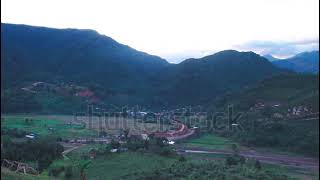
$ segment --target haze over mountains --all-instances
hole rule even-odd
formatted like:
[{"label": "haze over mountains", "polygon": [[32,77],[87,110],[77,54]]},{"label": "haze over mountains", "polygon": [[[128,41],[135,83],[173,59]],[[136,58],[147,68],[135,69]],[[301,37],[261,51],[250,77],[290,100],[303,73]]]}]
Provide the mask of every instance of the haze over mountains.
[{"label": "haze over mountains", "polygon": [[309,52],[306,52],[300,53],[296,55],[293,57],[285,59],[278,59],[270,55],[263,56],[266,58],[276,66],[280,68],[282,68],[294,71],[294,72],[305,73],[318,73],[319,71],[319,51],[313,51]]},{"label": "haze over mountains", "polygon": [[[77,90],[68,88],[70,84],[85,87],[94,94],[99,105],[113,104],[122,105],[140,105],[154,107],[161,107],[202,104],[209,104],[221,95],[243,90],[268,77],[281,73],[286,71],[276,67],[265,58],[252,52],[240,52],[233,50],[226,50],[198,59],[188,59],[178,64],[171,64],[162,58],[144,53],[117,42],[111,38],[90,30],[64,29],[56,29],[23,25],[1,24],[1,89],[4,90],[1,103],[6,105],[7,109],[1,109],[5,112],[20,111],[22,102],[17,97],[27,100],[36,105],[37,112],[49,109],[57,111],[69,111],[64,108],[66,102],[87,104],[88,102],[75,97]],[[45,94],[31,94],[20,89],[35,82],[44,82],[53,84],[67,92],[62,95],[55,92]],[[70,106],[74,108],[83,108],[83,106]]]}]

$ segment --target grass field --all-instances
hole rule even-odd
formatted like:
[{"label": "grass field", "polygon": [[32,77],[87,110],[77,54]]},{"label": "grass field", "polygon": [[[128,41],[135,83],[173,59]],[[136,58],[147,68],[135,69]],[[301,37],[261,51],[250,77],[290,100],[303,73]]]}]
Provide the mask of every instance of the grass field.
[{"label": "grass field", "polygon": [[[75,125],[66,124],[65,122],[53,119],[37,118],[31,118],[34,120],[31,122],[26,123],[25,120],[26,117],[12,116],[5,116],[1,121],[2,128],[9,128],[13,129],[15,128],[23,130],[29,133],[35,133],[41,136],[49,136],[66,138],[81,137],[92,137],[97,136],[97,132],[96,131],[83,128],[81,125]],[[49,130],[49,128],[52,128],[53,130]]]},{"label": "grass field", "polygon": [[[47,130],[46,126],[55,126],[61,129],[66,129],[70,132],[63,132],[63,134],[66,133],[72,137],[81,135],[88,136],[96,135],[98,130],[100,130],[99,126],[105,131],[110,134],[118,134],[119,130],[126,129],[130,129],[130,134],[140,134],[146,131],[150,132],[159,131],[163,131],[168,130],[173,127],[168,124],[146,123],[138,122],[128,118],[118,118],[112,117],[99,119],[98,117],[92,117],[91,131],[78,131],[73,129],[68,126],[70,123],[77,124],[82,123],[86,124],[86,128],[89,129],[89,118],[84,116],[78,116],[75,121],[75,118],[73,115],[1,115],[5,120],[4,122],[6,127],[29,129],[34,127],[29,126],[29,127],[24,124],[24,118],[31,118],[37,120],[37,124],[36,130],[41,133],[45,133]],[[78,127],[76,124],[72,126]],[[96,131],[96,134],[92,133]],[[89,132],[94,134],[87,133]]]},{"label": "grass field", "polygon": [[[145,153],[145,154],[134,152],[126,152],[122,153],[114,153],[107,155],[99,156],[95,159],[90,159],[91,163],[85,171],[86,176],[92,179],[113,179],[122,176],[137,172],[144,171],[151,171],[160,168],[167,167],[178,160],[175,158],[163,157],[158,155]],[[87,145],[73,151],[67,155],[69,159],[64,159],[56,160],[52,165],[52,166],[72,164],[75,168],[81,161],[81,154],[88,154],[91,148],[95,148],[104,147],[104,145],[94,144],[91,145]],[[74,175],[72,179],[79,179],[79,171],[74,169]]]},{"label": "grass field", "polygon": [[311,171],[307,171],[295,168],[283,166],[268,164],[262,164],[262,168],[269,170],[269,171],[278,172],[286,174],[291,177],[303,180],[318,180],[319,178],[319,172]]},{"label": "grass field", "polygon": [[236,143],[231,140],[221,137],[216,136],[213,134],[206,134],[196,138],[194,138],[186,141],[182,144],[186,147],[199,147],[208,149],[223,150],[231,150],[231,145],[234,144],[238,145],[238,147],[243,148],[245,147],[241,147]]},{"label": "grass field", "polygon": [[20,173],[16,173],[12,171],[9,170],[9,169],[1,167],[1,179],[4,180],[47,180],[52,179],[54,178],[49,178],[49,177],[45,175],[41,175],[37,176],[27,174],[27,175]]}]

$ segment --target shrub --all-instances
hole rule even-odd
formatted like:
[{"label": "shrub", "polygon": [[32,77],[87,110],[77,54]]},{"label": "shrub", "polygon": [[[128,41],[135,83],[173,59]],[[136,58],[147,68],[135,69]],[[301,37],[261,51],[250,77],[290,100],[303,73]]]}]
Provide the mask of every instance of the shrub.
[{"label": "shrub", "polygon": [[186,158],[182,155],[180,155],[178,159],[180,162],[185,162],[186,160]]},{"label": "shrub", "polygon": [[113,149],[117,149],[120,148],[121,144],[117,141],[116,141],[113,139],[112,139],[110,144]]},{"label": "shrub", "polygon": [[66,168],[65,166],[65,178],[68,179],[72,177],[73,175],[72,167],[71,166],[67,166]]},{"label": "shrub", "polygon": [[242,156],[236,154],[231,156],[230,156],[226,158],[226,165],[229,166],[241,164],[244,164],[245,162],[245,158]]}]

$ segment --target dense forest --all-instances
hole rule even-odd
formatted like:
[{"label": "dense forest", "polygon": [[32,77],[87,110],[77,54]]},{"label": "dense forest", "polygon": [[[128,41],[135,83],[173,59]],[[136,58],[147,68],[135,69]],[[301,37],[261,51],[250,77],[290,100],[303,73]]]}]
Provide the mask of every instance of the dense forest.
[{"label": "dense forest", "polygon": [[[1,61],[2,112],[48,112],[71,113],[86,106],[89,102],[103,107],[111,104],[120,105],[138,105],[155,108],[166,108],[185,105],[209,104],[219,96],[223,94],[235,92],[251,86],[261,80],[284,71],[276,68],[266,59],[252,52],[240,52],[232,50],[221,51],[215,54],[198,59],[188,59],[178,64],[171,64],[163,59],[133,49],[125,45],[120,44],[108,37],[91,30],[57,29],[9,24],[2,24],[1,29],[2,38],[1,43]],[[39,89],[34,83],[50,83],[50,88]],[[83,98],[76,95],[85,91],[89,91],[92,95]]]},{"label": "dense forest", "polygon": [[289,73],[280,75],[266,79],[259,83],[255,87],[241,93],[226,96],[215,103],[211,108],[211,112],[218,112],[227,108],[228,106],[233,105],[235,111],[243,114],[239,122],[244,130],[229,132],[231,131],[215,132],[215,133],[232,138],[248,146],[256,146],[273,148],[277,148],[280,150],[307,154],[307,155],[319,157],[319,123],[318,119],[319,107],[319,75]]}]

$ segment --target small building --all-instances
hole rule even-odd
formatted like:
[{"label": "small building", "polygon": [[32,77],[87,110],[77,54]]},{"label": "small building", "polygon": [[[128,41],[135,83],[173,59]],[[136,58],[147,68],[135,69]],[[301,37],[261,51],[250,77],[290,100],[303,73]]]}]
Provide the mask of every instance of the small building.
[{"label": "small building", "polygon": [[118,149],[112,149],[109,151],[113,153],[118,152]]},{"label": "small building", "polygon": [[149,140],[148,134],[141,134],[141,138],[144,140]]},{"label": "small building", "polygon": [[33,134],[28,134],[24,136],[27,138],[32,139],[36,138],[35,137],[35,135]]},{"label": "small building", "polygon": [[283,115],[279,113],[274,113],[273,116],[274,118],[281,119],[283,118]]}]

